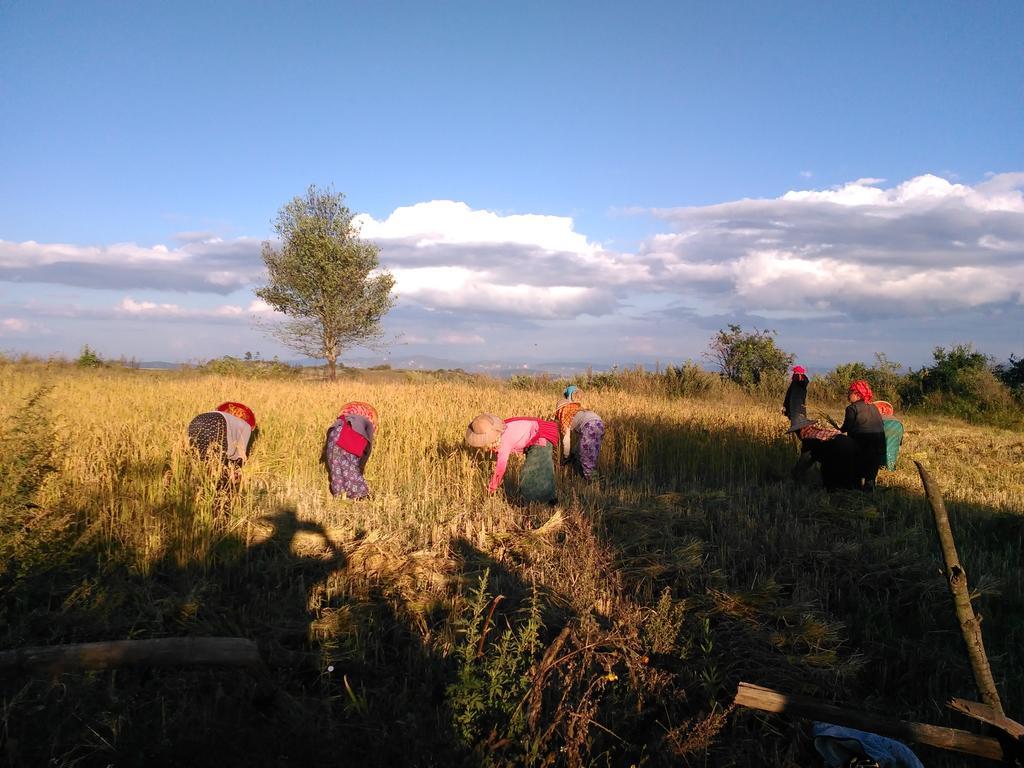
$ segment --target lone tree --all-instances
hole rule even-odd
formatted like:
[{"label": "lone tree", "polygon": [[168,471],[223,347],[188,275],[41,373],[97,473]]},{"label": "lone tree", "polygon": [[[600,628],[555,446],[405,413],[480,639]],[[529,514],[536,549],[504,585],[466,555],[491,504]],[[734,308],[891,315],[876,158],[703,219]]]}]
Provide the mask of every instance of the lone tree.
[{"label": "lone tree", "polygon": [[336,379],[336,361],[343,350],[355,344],[371,341],[380,337],[380,319],[393,305],[392,287],[395,281],[389,272],[379,267],[379,247],[361,239],[353,221],[354,215],[344,204],[344,195],[312,185],[303,196],[296,197],[281,208],[275,221],[280,247],[264,241],[261,252],[268,270],[268,283],[255,294],[290,319],[270,327],[270,332],[284,344],[311,358],[326,359],[331,380]]},{"label": "lone tree", "polygon": [[730,324],[727,330],[721,330],[713,337],[709,346],[708,357],[718,365],[723,375],[735,382],[747,387],[756,386],[773,378],[781,380],[795,357],[779,348],[775,341],[775,331],[755,329],[751,332],[744,332],[740,325]]}]

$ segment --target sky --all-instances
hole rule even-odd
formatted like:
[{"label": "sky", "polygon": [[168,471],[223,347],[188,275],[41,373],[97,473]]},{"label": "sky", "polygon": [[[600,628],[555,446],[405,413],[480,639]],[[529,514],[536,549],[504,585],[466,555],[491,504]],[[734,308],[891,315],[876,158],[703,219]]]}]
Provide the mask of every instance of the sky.
[{"label": "sky", "polygon": [[1024,354],[1024,5],[1018,2],[803,3],[409,2],[63,2],[0,0],[0,351],[75,356],[85,343],[107,357],[186,361],[251,352],[295,358],[266,333],[275,316],[252,292],[265,280],[261,252],[279,208],[313,184],[341,192],[396,281],[397,304],[384,320],[388,360],[425,356],[454,361],[611,363],[701,361],[713,333],[730,324],[776,331],[779,345],[813,368],[885,355],[910,367],[927,363],[935,347],[969,342],[999,360]]}]

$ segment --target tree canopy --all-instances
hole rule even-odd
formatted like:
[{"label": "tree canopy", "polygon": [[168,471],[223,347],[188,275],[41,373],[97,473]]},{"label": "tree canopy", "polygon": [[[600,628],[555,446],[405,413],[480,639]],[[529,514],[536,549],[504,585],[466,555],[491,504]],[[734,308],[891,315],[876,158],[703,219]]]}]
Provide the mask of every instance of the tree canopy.
[{"label": "tree canopy", "polygon": [[740,325],[730,324],[727,330],[719,330],[710,342],[708,357],[718,365],[723,375],[739,384],[746,386],[756,386],[773,378],[782,379],[795,357],[776,346],[774,331],[755,329],[751,332],[744,332]]},{"label": "tree canopy", "polygon": [[270,327],[270,332],[283,343],[307,357],[327,360],[330,379],[336,378],[336,361],[344,350],[356,344],[367,344],[380,338],[380,320],[394,304],[392,274],[379,267],[379,247],[361,239],[352,213],[344,204],[344,194],[310,185],[305,195],[294,198],[279,210],[274,226],[280,242],[278,247],[269,242],[263,242],[262,255],[268,270],[268,283],[255,294],[290,319]]}]

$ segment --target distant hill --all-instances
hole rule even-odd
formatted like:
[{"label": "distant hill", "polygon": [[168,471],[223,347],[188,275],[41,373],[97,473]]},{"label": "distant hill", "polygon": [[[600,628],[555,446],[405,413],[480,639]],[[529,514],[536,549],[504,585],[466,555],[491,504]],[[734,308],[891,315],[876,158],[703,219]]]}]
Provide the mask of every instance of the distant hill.
[{"label": "distant hill", "polygon": [[[478,373],[500,378],[508,378],[514,375],[546,375],[560,377],[569,377],[589,371],[601,372],[611,370],[614,366],[608,363],[593,364],[580,361],[518,362],[507,360],[462,361],[426,355],[355,357],[342,361],[346,367],[364,369],[387,364],[394,370],[462,370],[468,373]],[[162,370],[173,370],[189,364],[185,363],[155,360],[138,362],[139,369]],[[304,367],[318,367],[324,364],[320,361],[300,359],[283,361],[289,365]],[[653,364],[648,361],[639,363],[653,369]],[[637,363],[630,363],[623,367],[628,367]]]}]

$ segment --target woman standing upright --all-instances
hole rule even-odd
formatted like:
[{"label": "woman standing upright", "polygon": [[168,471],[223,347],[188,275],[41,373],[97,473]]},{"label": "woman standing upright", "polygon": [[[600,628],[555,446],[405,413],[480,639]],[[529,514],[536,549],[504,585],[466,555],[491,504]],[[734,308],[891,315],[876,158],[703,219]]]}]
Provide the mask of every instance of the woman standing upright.
[{"label": "woman standing upright", "polygon": [[807,390],[809,381],[804,367],[797,365],[792,368],[792,378],[785,395],[782,412],[790,419],[806,418],[806,404]]},{"label": "woman standing upright", "polygon": [[868,492],[873,491],[878,470],[886,462],[886,445],[883,421],[878,409],[872,403],[873,393],[868,383],[863,380],[857,380],[850,383],[848,396],[849,402],[840,431],[850,436],[858,446],[859,477],[861,481],[861,488]]},{"label": "woman standing upright", "polygon": [[331,493],[335,496],[344,495],[351,499],[357,500],[369,497],[369,488],[364,476],[365,467],[368,461],[377,430],[377,412],[370,404],[361,402],[351,402],[343,406],[337,418],[328,430],[323,451],[323,459],[327,466]]}]

